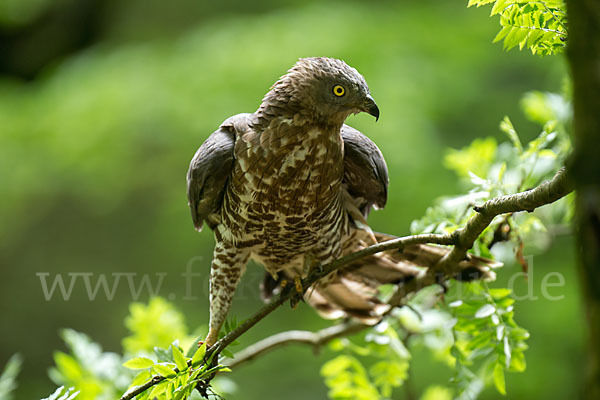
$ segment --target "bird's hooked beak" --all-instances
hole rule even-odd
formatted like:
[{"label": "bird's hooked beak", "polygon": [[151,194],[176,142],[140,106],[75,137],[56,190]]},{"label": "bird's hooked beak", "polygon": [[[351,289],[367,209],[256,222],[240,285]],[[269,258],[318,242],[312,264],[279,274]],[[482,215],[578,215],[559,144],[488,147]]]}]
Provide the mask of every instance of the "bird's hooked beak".
[{"label": "bird's hooked beak", "polygon": [[369,93],[366,97],[366,99],[363,107],[363,111],[375,117],[377,122],[380,115],[380,111],[373,98]]}]

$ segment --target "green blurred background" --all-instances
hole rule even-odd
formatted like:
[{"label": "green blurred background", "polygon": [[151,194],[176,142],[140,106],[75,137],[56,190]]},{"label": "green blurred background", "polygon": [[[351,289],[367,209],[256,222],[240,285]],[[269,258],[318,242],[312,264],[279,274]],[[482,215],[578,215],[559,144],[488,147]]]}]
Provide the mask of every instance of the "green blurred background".
[{"label": "green blurred background", "polygon": [[[407,234],[410,221],[421,216],[437,196],[461,193],[459,181],[441,165],[445,148],[465,146],[478,136],[501,136],[496,126],[507,113],[525,139],[537,136],[538,128],[526,121],[519,109],[520,95],[529,90],[560,91],[566,70],[561,57],[538,58],[519,51],[506,52],[490,42],[499,28],[486,9],[466,9],[466,1],[336,2],[290,0],[261,2],[185,0],[170,2],[158,0],[3,0],[0,5],[0,263],[2,270],[0,285],[0,365],[17,351],[26,358],[16,399],[39,399],[55,386],[46,376],[55,349],[65,349],[57,333],[60,327],[70,327],[88,334],[109,350],[121,352],[120,340],[127,333],[122,321],[133,298],[124,279],[110,301],[102,292],[91,302],[81,281],[75,285],[69,301],[56,294],[46,302],[37,273],[63,274],[85,272],[111,274],[129,272],[148,274],[156,284],[156,273],[167,273],[158,294],[172,300],[185,314],[190,327],[206,324],[208,315],[207,280],[214,238],[208,230],[198,234],[192,228],[185,196],[185,173],[196,148],[228,115],[255,110],[271,84],[301,56],[329,56],[343,59],[363,73],[383,114],[377,124],[368,116],[351,117],[347,122],[369,135],[381,147],[390,168],[390,197],[386,209],[370,215],[373,229],[399,235]],[[559,271],[565,275],[566,287],[552,289],[552,295],[564,295],[563,301],[522,301],[517,304],[517,321],[532,333],[526,373],[507,376],[509,398],[564,399],[576,394],[583,365],[580,299],[574,270],[572,238],[562,236],[546,254],[536,254],[531,282],[518,281],[517,292],[531,284],[538,296],[544,272]],[[332,356],[325,351],[316,357],[309,348],[286,348],[230,374],[239,387],[232,399],[325,398],[326,389],[318,373],[321,364]],[[316,329],[328,325],[304,304],[296,310],[281,308],[242,338],[243,345],[284,329]],[[452,371],[418,348],[413,348],[412,383],[417,393],[431,383],[445,384]],[[241,319],[259,306],[258,284],[262,277],[261,268],[250,266],[237,294],[232,313]],[[187,301],[184,273],[189,262],[201,276],[193,279],[192,294],[199,299]],[[499,276],[504,283],[519,267],[508,264]],[[487,389],[481,398],[500,398],[493,389]],[[145,289],[138,300],[147,302],[149,295]]]}]

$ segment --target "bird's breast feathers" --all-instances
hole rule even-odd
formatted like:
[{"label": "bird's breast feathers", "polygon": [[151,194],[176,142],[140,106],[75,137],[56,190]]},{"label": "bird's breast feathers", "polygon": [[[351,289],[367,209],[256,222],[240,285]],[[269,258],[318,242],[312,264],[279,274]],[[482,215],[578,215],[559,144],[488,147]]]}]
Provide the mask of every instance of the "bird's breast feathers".
[{"label": "bird's breast feathers", "polygon": [[[232,178],[232,188],[241,195],[257,197],[262,193],[262,198],[275,196],[279,198],[288,198],[308,197],[312,194],[318,193],[323,194],[323,189],[339,193],[343,174],[343,144],[340,134],[326,131],[318,127],[287,129],[282,128],[265,130],[260,136],[243,134],[241,140],[236,143],[236,161]],[[310,205],[318,206],[322,202],[317,200],[304,205],[311,209]],[[302,189],[303,193],[297,191]]]},{"label": "bird's breast feathers", "polygon": [[[279,129],[272,132],[268,130],[259,135],[244,132],[236,142],[235,154],[236,158],[233,171],[223,204],[223,228],[236,244],[246,243],[269,250],[287,248],[297,253],[323,242],[338,241],[346,230],[347,218],[343,210],[342,186],[343,170],[343,144],[339,132],[330,132],[314,126],[307,129]],[[303,248],[296,248],[299,243]]]}]

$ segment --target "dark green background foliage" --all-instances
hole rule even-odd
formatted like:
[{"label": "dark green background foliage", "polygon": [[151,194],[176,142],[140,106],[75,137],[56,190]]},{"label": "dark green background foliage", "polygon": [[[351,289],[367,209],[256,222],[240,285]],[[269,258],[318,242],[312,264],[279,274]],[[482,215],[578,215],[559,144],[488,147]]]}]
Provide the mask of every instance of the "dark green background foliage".
[{"label": "dark green background foliage", "polygon": [[[490,9],[467,9],[462,2],[322,2],[284,1],[211,3],[187,0],[172,4],[161,1],[20,1],[4,1],[0,7],[1,40],[0,113],[0,263],[3,275],[0,285],[0,365],[6,365],[12,354],[20,352],[24,360],[16,400],[45,397],[56,388],[46,371],[57,362],[50,375],[57,382],[72,363],[67,353],[77,348],[109,369],[105,376],[130,373],[116,368],[123,359],[102,352],[73,331],[58,331],[67,327],[86,334],[108,351],[132,354],[159,346],[167,348],[175,337],[187,346],[208,321],[207,279],[213,243],[211,232],[194,233],[185,199],[185,171],[196,148],[228,115],[255,110],[271,84],[300,57],[321,55],[342,58],[363,73],[383,114],[378,124],[366,115],[353,117],[347,122],[369,135],[381,148],[390,168],[390,197],[386,209],[370,215],[372,228],[400,236],[414,230],[428,230],[427,218],[440,219],[427,209],[438,197],[464,193],[466,187],[447,166],[460,174],[470,150],[445,157],[448,147],[464,148],[478,137],[480,149],[501,148],[507,136],[498,129],[498,123],[508,114],[524,145],[538,136],[548,116],[521,112],[521,95],[532,90],[561,92],[566,70],[560,57],[534,57],[524,52],[502,52],[502,46],[490,44],[498,30],[497,22],[487,18]],[[522,296],[530,287],[539,300],[517,300],[514,319],[529,332],[526,372],[505,375],[509,398],[564,399],[576,392],[582,367],[581,316],[570,235],[552,230],[536,243],[525,243],[524,254],[529,256],[530,280],[516,279],[515,292]],[[342,353],[325,350],[316,357],[308,348],[285,348],[229,375],[239,389],[227,398],[252,399],[275,398],[325,398],[328,389],[320,374],[321,366]],[[37,274],[46,272],[50,285],[55,275],[77,272],[92,272],[92,288],[102,272],[112,286],[114,273],[137,272],[136,288],[146,273],[156,286],[157,273],[166,273],[158,294],[171,300],[186,318],[159,301],[150,312],[140,305],[131,307],[131,317],[123,324],[132,300],[149,301],[147,289],[134,299],[123,276],[111,301],[101,288],[92,302],[80,275],[68,302],[58,292],[47,302]],[[406,341],[410,354],[410,388],[419,395],[431,384],[446,386],[454,370],[419,340]],[[233,351],[267,335],[287,329],[317,329],[329,325],[302,304],[295,311],[282,307],[243,337]],[[259,307],[258,286],[263,270],[251,264],[237,293],[232,312],[240,319]],[[546,272],[559,271],[565,276],[565,287],[549,289],[553,296],[565,295],[561,301],[543,299],[540,286]],[[509,261],[491,287],[503,287],[522,266]],[[484,171],[522,158],[505,150],[502,157],[492,155]],[[192,279],[191,301],[182,274],[189,263],[201,276]],[[484,390],[480,398],[498,398],[496,389]],[[147,326],[167,336],[143,336]],[[529,110],[543,94],[529,94]],[[402,362],[396,363],[397,376],[403,376]],[[339,363],[353,367],[350,357]],[[402,388],[393,397],[403,398]],[[151,315],[166,316],[158,322]]]}]

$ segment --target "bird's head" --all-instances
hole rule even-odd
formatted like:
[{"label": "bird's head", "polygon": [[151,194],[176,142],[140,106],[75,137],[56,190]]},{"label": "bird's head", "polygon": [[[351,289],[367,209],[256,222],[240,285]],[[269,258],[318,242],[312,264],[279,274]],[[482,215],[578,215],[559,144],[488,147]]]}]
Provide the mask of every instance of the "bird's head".
[{"label": "bird's head", "polygon": [[343,123],[347,116],[354,113],[365,112],[379,119],[379,109],[371,95],[367,84],[361,74],[341,60],[331,58],[315,57],[313,58],[302,58],[283,76],[275,83],[265,98],[266,102],[284,103],[296,111],[316,119],[336,123]]}]

